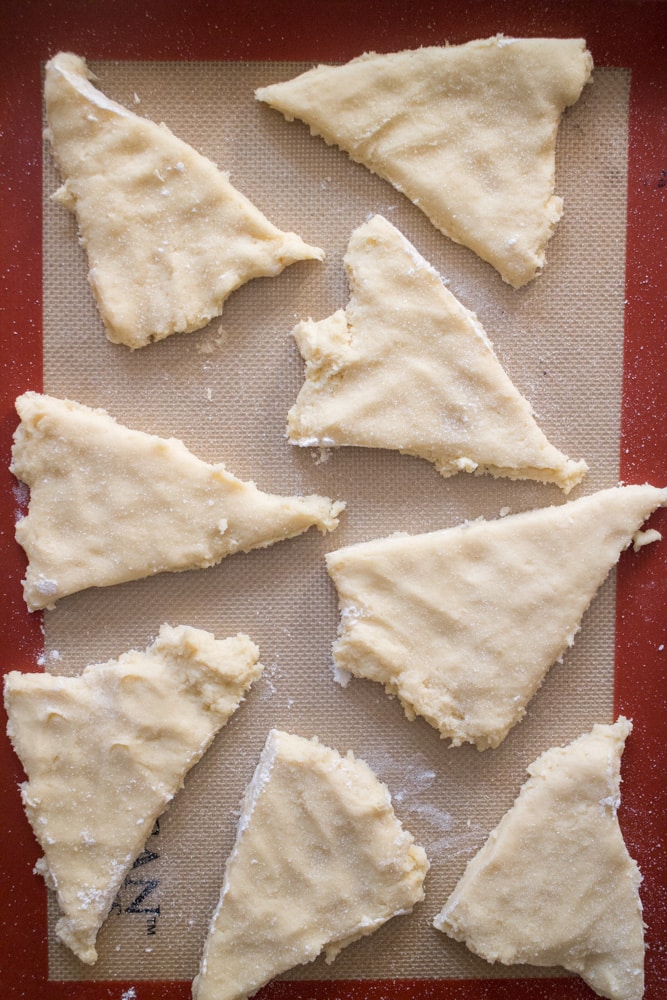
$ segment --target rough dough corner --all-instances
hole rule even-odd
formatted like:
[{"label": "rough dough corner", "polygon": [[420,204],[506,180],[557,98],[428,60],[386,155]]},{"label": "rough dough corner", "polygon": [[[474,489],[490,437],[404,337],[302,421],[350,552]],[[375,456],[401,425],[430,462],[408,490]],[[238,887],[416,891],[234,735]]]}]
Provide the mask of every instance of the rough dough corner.
[{"label": "rough dough corner", "polygon": [[614,725],[599,725],[567,746],[549,749],[528,767],[529,776],[513,805],[472,860],[433,925],[491,963],[561,966],[580,975],[596,993],[611,1000],[641,1000],[644,989],[644,949],[642,907],[638,891],[642,876],[628,852],[616,817],[620,799],[620,764],[624,743],[633,726],[621,716]]},{"label": "rough dough corner", "polygon": [[221,894],[203,954],[200,972],[193,984],[194,1000],[244,1000],[279,973],[313,960],[324,951],[328,963],[348,944],[373,932],[390,918],[410,911],[423,897],[422,884],[429,866],[425,854],[395,816],[388,791],[363,761],[290,733],[272,729],[244,798],[234,849],[228,860]]},{"label": "rough dough corner", "polygon": [[295,445],[328,447],[355,446],[392,449],[431,461],[443,477],[464,471],[557,484],[566,494],[580,482],[588,468],[584,461],[573,461],[552,445],[536,423],[530,405],[510,381],[476,315],[464,307],[445,286],[440,277],[396,227],[378,214],[352,232],[345,259],[351,293],[347,307],[320,321],[303,321],[293,332],[306,363],[305,382],[288,416],[288,438]]},{"label": "rough dough corner", "polygon": [[53,197],[75,213],[90,265],[89,280],[110,340],[136,349],[175,333],[197,330],[221,313],[224,301],[236,288],[255,277],[276,275],[296,260],[323,259],[324,251],[306,244],[296,234],[279,230],[246,198],[212,162],[172,134],[167,127],[138,116],[94,88],[86,62],[76,54],[60,52],[46,66],[45,93],[48,127],[54,158],[65,183]]},{"label": "rough dough corner", "polygon": [[166,439],[122,426],[103,410],[29,391],[17,399],[16,405],[21,421],[15,434],[11,471],[30,487],[29,513],[16,524],[16,537],[29,558],[23,593],[30,610],[53,607],[58,599],[86,588],[108,586],[160,573],[213,566],[227,555],[269,545],[300,534],[315,525],[322,533],[334,530],[344,504],[317,495],[285,497],[262,492],[253,482],[239,480],[220,463],[211,466],[194,456],[179,439]]},{"label": "rough dough corner", "polygon": [[342,548],[326,555],[327,569],[337,588],[341,613],[338,637],[332,651],[337,669],[383,684],[387,692],[399,698],[408,718],[422,717],[455,746],[469,741],[482,750],[498,746],[523,715],[548,671],[572,645],[586,609],[623,550],[633,543],[646,544],[660,537],[657,532],[639,532],[643,523],[656,508],[667,505],[667,489],[636,485],[616,487],[558,505],[491,520],[480,520],[420,535],[399,534]]},{"label": "rough dough corner", "polygon": [[85,963],[92,964],[97,960],[96,937],[126,873],[142,849],[154,823],[183,784],[183,780],[242,701],[247,689],[262,671],[257,647],[245,634],[221,640],[198,628],[162,626],[156,641],[144,652],[130,651],[109,662],[90,665],[78,677],[11,671],[5,679],[5,704],[9,718],[8,734],[28,776],[21,789],[24,808],[44,855],[36,867],[56,894],[61,916],[56,925],[56,936]]},{"label": "rough dough corner", "polygon": [[460,45],[435,46],[384,54],[369,52],[341,66],[320,65],[291,80],[258,89],[255,96],[283,113],[288,120],[300,119],[329,144],[334,144],[410,198],[445,235],[471,249],[480,257],[494,266],[506,282],[518,287],[532,280],[545,263],[545,247],[562,213],[562,199],[555,194],[555,152],[558,127],[564,109],[577,101],[592,71],[592,59],[583,39],[512,38],[501,35]]}]

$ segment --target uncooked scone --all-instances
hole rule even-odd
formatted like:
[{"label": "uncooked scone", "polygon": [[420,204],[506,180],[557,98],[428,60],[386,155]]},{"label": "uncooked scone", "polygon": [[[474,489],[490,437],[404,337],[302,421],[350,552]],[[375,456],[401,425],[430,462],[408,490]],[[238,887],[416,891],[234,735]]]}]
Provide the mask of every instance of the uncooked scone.
[{"label": "uncooked scone", "polygon": [[582,39],[514,38],[500,36],[459,45],[423,48],[385,54],[367,53],[342,66],[320,65],[291,80],[258,89],[255,96],[283,113],[288,120],[302,119],[316,135],[346,151],[352,158],[388,181],[411,199],[446,236],[468,247],[498,270],[503,279],[517,288],[532,279],[544,263],[546,245],[562,212],[562,199],[554,194],[556,135],[563,110],[577,101],[592,71],[592,59]]},{"label": "uncooked scone", "polygon": [[314,960],[322,951],[330,963],[345,946],[377,929],[392,917],[409,911],[423,896],[422,884],[428,868],[427,856],[396,818],[388,791],[365,763],[349,753],[344,757],[319,742],[272,729],[244,799],[234,848],[228,861],[220,899],[212,921],[199,973],[193,984],[194,1000],[243,1000],[279,973]]},{"label": "uncooked scone", "polygon": [[319,496],[287,497],[263,493],[253,483],[237,479],[221,464],[210,465],[197,458],[177,438],[165,439],[122,426],[103,410],[29,391],[17,399],[16,405],[21,421],[14,438],[12,472],[30,487],[29,513],[16,524],[16,536],[29,558],[23,593],[30,610],[53,607],[57,599],[89,587],[103,587],[163,572],[212,566],[229,554],[266,546],[301,533],[315,524],[323,533],[334,529],[343,504]]},{"label": "uncooked scone", "polygon": [[418,535],[399,534],[344,548],[326,555],[327,569],[337,588],[341,611],[339,634],[333,648],[334,664],[340,671],[382,683],[389,694],[397,695],[409,719],[420,715],[456,746],[469,741],[482,750],[497,746],[525,713],[527,705],[553,663],[560,659],[573,641],[585,611],[622,551],[634,541],[644,521],[657,507],[667,505],[667,490],[646,486],[618,486],[571,502],[487,521],[479,520],[452,528]]},{"label": "uncooked scone", "polygon": [[491,963],[561,966],[580,975],[595,992],[612,1000],[642,1000],[644,973],[644,950],[642,908],[638,890],[642,876],[627,850],[616,815],[620,800],[620,759],[631,724],[621,716],[614,725],[598,725],[566,747],[551,748],[527,768],[530,776],[510,809],[466,869],[456,888],[433,924]]},{"label": "uncooked scone", "polygon": [[172,134],[166,126],[144,119],[106,97],[90,83],[92,75],[81,57],[61,52],[47,64],[45,84],[46,111],[53,155],[65,183],[53,197],[75,213],[90,265],[89,280],[110,340],[136,349],[177,332],[197,330],[219,314],[228,295],[251,278],[275,275],[297,260],[324,258],[323,250],[305,244],[297,235],[278,230],[245,196],[235,189],[216,165]]},{"label": "uncooked scone", "polygon": [[351,295],[348,305],[323,321],[304,320],[293,332],[306,364],[306,380],[288,416],[288,438],[294,445],[327,447],[352,445],[391,449],[430,460],[444,477],[464,471],[556,483],[566,494],[581,480],[587,469],[585,461],[575,462],[551,445],[536,423],[529,403],[516,389],[502,367],[487,336],[474,313],[465,308],[445,286],[438,274],[393,225],[377,214],[352,233],[345,258]]},{"label": "uncooked scone", "polygon": [[25,810],[44,854],[37,867],[56,896],[61,913],[55,933],[85,964],[96,962],[96,937],[128,869],[141,851],[155,823],[182,784],[185,774],[200,758],[262,670],[256,645],[245,634],[218,641],[210,633],[185,626],[163,626],[156,641],[144,652],[130,651],[112,661],[88,666],[79,677],[11,671],[5,679],[5,703],[9,719],[8,733],[29,779],[20,787]]}]

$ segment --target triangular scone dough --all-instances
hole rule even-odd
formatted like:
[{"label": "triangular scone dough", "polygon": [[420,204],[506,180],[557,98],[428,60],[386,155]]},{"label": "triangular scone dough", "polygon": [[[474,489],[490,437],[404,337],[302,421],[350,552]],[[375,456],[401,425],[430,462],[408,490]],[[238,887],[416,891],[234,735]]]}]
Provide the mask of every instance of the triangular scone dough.
[{"label": "triangular scone dough", "polygon": [[409,911],[423,896],[422,884],[429,865],[425,853],[395,817],[388,791],[365,763],[349,753],[345,757],[317,742],[272,729],[244,800],[234,848],[228,861],[220,900],[214,915],[193,991],[194,1000],[243,1000],[281,972],[314,960],[323,951],[328,962],[355,940],[371,933],[392,917]]},{"label": "triangular scone dough", "polygon": [[[497,746],[522,716],[549,669],[573,642],[582,617],[605,577],[653,510],[667,503],[667,490],[645,485],[613,488],[567,503],[489,521],[480,520],[453,528],[419,535],[396,535],[344,548],[326,555],[327,569],[336,586],[341,608],[339,635],[332,651],[336,668],[383,684],[388,693],[398,696],[409,719],[421,716],[456,746],[469,741],[482,750]],[[638,540],[644,543],[655,538],[648,533]]]},{"label": "triangular scone dough", "polygon": [[563,109],[576,102],[592,71],[592,60],[583,40],[543,38],[517,39],[500,36],[456,46],[430,47],[387,54],[368,53],[342,66],[321,65],[292,80],[259,89],[255,95],[291,119],[298,118],[310,126],[311,132],[334,144],[407,195],[445,235],[473,250],[497,269],[505,281],[517,287],[531,280],[544,263],[544,249],[562,212],[562,199],[554,195],[555,149],[558,126]]},{"label": "triangular scone dough", "polygon": [[29,558],[23,594],[30,610],[53,607],[58,599],[85,588],[107,586],[163,572],[209,567],[231,553],[265,546],[299,534],[315,524],[323,533],[334,529],[343,504],[319,496],[285,497],[261,492],[253,482],[240,481],[221,464],[210,465],[197,458],[177,439],[165,439],[122,426],[103,410],[29,391],[16,400],[21,422],[15,434],[11,471],[30,487],[29,513],[16,524],[16,536]]},{"label": "triangular scone dough", "polygon": [[585,461],[574,462],[551,445],[534,420],[530,405],[509,380],[475,314],[466,309],[446,287],[436,272],[397,229],[379,214],[353,232],[345,259],[351,291],[348,307],[319,322],[304,321],[293,332],[306,363],[306,380],[288,416],[288,440],[299,445],[384,447],[425,458],[445,477],[463,470],[512,478],[554,482],[567,492],[581,480],[587,469]]},{"label": "triangular scone dough", "polygon": [[44,854],[37,867],[55,892],[62,915],[56,926],[56,934],[84,963],[93,964],[98,959],[94,942],[128,869],[140,852],[156,820],[182,785],[185,774],[201,757],[217,733],[239,705],[248,687],[262,672],[257,646],[245,635],[217,641],[210,633],[185,626],[163,626],[155,643],[144,652],[132,651],[111,662],[91,665],[78,677],[10,672],[5,680],[5,704],[9,718],[8,733],[29,779],[21,787],[24,808]]},{"label": "triangular scone dough", "polygon": [[454,891],[433,924],[491,963],[561,966],[580,975],[595,992],[612,1000],[642,1000],[644,955],[642,908],[638,888],[642,878],[624,843],[616,814],[620,799],[620,759],[631,725],[623,716],[613,725],[598,725],[566,747],[551,748],[527,768],[530,776],[510,809],[466,869]]},{"label": "triangular scone dough", "polygon": [[53,155],[66,184],[54,196],[75,213],[90,265],[89,279],[110,340],[136,348],[174,333],[199,329],[220,313],[227,295],[252,278],[278,274],[284,267],[302,259],[323,259],[323,251],[305,244],[297,235],[277,230],[249,200],[236,190],[216,165],[175,136],[164,126],[140,117],[107,98],[90,83],[90,73],[83,59],[70,53],[59,53],[46,66],[45,99]]}]

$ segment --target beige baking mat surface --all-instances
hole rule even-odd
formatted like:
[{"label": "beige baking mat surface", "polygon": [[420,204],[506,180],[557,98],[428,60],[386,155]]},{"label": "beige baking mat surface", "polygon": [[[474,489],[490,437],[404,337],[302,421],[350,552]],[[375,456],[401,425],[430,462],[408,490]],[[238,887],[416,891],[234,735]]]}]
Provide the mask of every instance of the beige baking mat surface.
[{"label": "beige baking mat surface", "polygon": [[[505,285],[490,267],[440,235],[414,206],[379,179],[253,98],[254,87],[293,76],[305,63],[91,63],[105,93],[146,116],[161,121],[219,164],[274,223],[327,250],[326,263],[300,262],[273,279],[255,280],[232,295],[221,318],[195,334],[179,335],[133,353],[107,341],[86,281],[87,266],[72,217],[58,205],[44,200],[44,391],[106,408],[129,426],[182,440],[205,461],[225,461],[231,471],[275,493],[316,492],[348,501],[338,532],[324,538],[314,531],[270,549],[234,556],[213,569],[171,575],[72,596],[44,615],[47,668],[68,673],[150,642],[163,621],[201,626],[222,637],[244,630],[258,642],[266,671],[158,824],[99,936],[100,959],[92,970],[79,963],[52,935],[57,908],[50,899],[50,977],[57,979],[187,979],[194,975],[234,837],[238,804],[270,728],[277,726],[361,755],[390,787],[399,817],[426,849],[431,863],[424,903],[343,952],[331,967],[319,961],[289,973],[286,978],[535,976],[535,969],[494,969],[430,926],[468,860],[514,799],[528,763],[550,745],[562,744],[612,714],[614,580],[610,577],[585,618],[574,648],[552,669],[523,721],[497,750],[451,749],[426,722],[408,723],[398,703],[371,682],[353,680],[345,690],[334,682],[329,655],[337,626],[336,596],[322,562],[325,551],[399,530],[422,531],[453,525],[464,519],[562,502],[557,487],[466,476],[442,479],[427,462],[387,452],[343,449],[327,457],[291,447],[284,437],[286,414],[302,383],[303,364],[289,332],[300,317],[322,318],[348,302],[342,259],[349,235],[373,211],[395,223],[444,277],[452,291],[479,316],[511,378],[530,401],[550,440],[574,459],[586,457],[591,472],[573,497],[617,483],[622,356],[627,130],[629,71],[601,69],[562,122],[558,143],[557,190],[565,198],[565,215],[549,245],[546,274],[518,292]],[[45,157],[45,200],[59,182],[47,152]]]}]

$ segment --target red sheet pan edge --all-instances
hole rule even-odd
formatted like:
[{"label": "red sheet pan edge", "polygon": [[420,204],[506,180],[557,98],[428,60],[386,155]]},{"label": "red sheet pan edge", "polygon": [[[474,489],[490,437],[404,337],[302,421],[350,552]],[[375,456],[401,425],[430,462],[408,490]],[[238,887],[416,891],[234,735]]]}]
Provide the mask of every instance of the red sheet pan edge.
[{"label": "red sheet pan edge", "polygon": [[[382,51],[448,41],[456,43],[491,34],[585,36],[597,65],[631,67],[625,343],[620,475],[624,481],[667,485],[667,456],[664,413],[667,396],[665,306],[667,150],[664,123],[667,95],[664,55],[667,38],[667,5],[656,0],[573,0],[569,3],[473,0],[465,6],[421,0],[373,0],[362,5],[346,0],[314,9],[309,0],[249,2],[229,9],[226,4],[196,0],[190,3],[114,0],[104,3],[26,0],[0,24],[0,74],[3,102],[0,106],[0,194],[5,237],[0,243],[0,454],[0,548],[3,570],[0,633],[1,671],[35,669],[42,646],[41,616],[27,614],[20,592],[25,560],[13,537],[13,526],[22,498],[7,468],[16,418],[13,399],[24,390],[41,388],[41,115],[40,62],[65,47],[93,59],[254,59],[345,60],[367,49]],[[615,709],[633,718],[635,728],[623,758],[623,803],[619,816],[628,845],[644,875],[642,894],[648,931],[646,1000],[661,1000],[667,993],[666,914],[667,872],[664,838],[666,757],[663,735],[667,657],[664,618],[667,547],[658,545],[622,557],[618,570],[615,682]],[[24,776],[6,737],[0,736],[4,847],[0,861],[0,979],[5,997],[38,1000],[105,1000],[133,987],[136,1000],[180,1000],[190,995],[189,982],[49,982],[44,934],[46,904],[43,883],[31,873],[38,853],[15,787]],[[584,1000],[594,994],[578,979],[458,980],[399,980],[272,983],[258,994],[264,1000],[487,1000]],[[650,524],[667,534],[667,510],[656,513]]]}]

